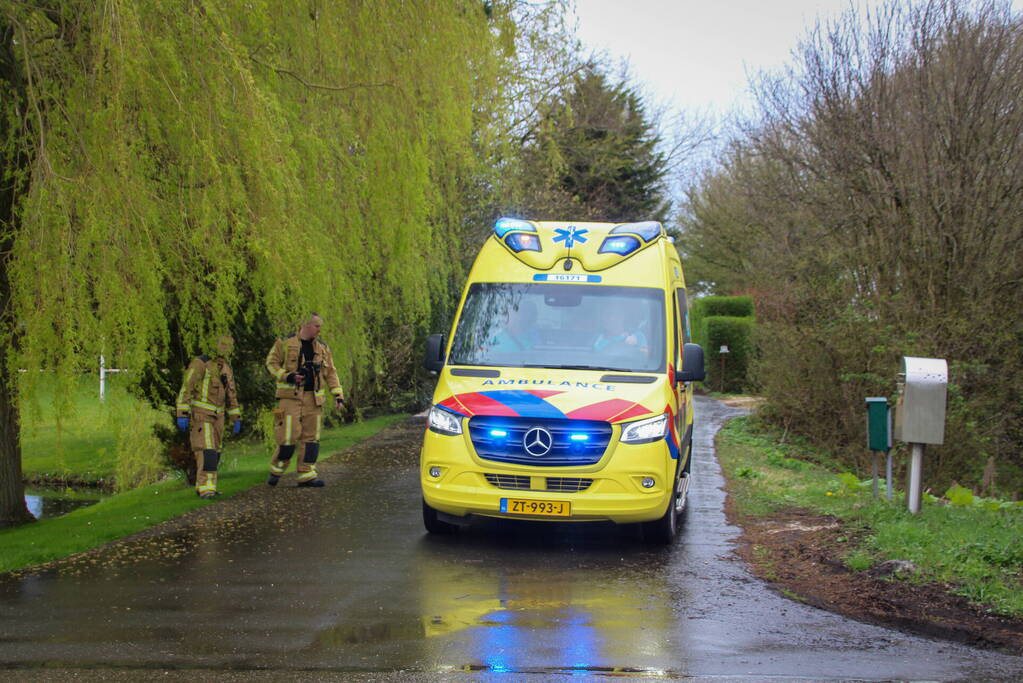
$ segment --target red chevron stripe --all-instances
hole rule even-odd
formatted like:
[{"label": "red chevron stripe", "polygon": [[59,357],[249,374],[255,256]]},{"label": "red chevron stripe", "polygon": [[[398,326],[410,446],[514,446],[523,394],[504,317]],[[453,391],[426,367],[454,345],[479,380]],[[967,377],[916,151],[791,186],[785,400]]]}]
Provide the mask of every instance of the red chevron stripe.
[{"label": "red chevron stripe", "polygon": [[452,410],[460,414],[472,417],[473,413],[467,409],[464,405],[459,402],[457,396],[452,396],[440,402],[439,405]]},{"label": "red chevron stripe", "polygon": [[545,399],[549,397],[565,393],[564,391],[550,390],[528,390],[525,392],[535,396],[542,399]]},{"label": "red chevron stripe", "polygon": [[474,414],[479,414],[491,416],[518,416],[519,414],[508,406],[493,399],[478,393],[466,393],[457,395],[457,399]]},{"label": "red chevron stripe", "polygon": [[613,416],[608,421],[617,422],[644,415],[648,415],[651,411],[640,404],[634,404],[631,408]]},{"label": "red chevron stripe", "polygon": [[633,402],[622,399],[611,399],[575,409],[565,414],[572,419],[584,419],[609,421],[619,413],[623,413],[638,405]]},{"label": "red chevron stripe", "polygon": [[675,414],[671,409],[670,404],[667,404],[665,410],[669,415],[669,431],[672,440],[676,446],[680,446],[680,441],[678,433],[675,426]]}]

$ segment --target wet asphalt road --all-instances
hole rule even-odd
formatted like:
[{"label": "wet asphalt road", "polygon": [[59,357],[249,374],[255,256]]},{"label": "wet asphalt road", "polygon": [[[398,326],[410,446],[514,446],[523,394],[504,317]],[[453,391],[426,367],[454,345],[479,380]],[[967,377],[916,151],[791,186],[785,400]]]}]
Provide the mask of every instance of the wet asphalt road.
[{"label": "wet asphalt road", "polygon": [[45,571],[0,578],[0,678],[105,680],[136,677],[292,680],[341,674],[363,680],[490,679],[508,671],[543,681],[573,675],[732,679],[953,680],[1022,680],[1023,659],[908,635],[851,621],[779,596],[757,580],[731,554],[738,531],[724,522],[722,481],[713,453],[713,433],[735,411],[703,398],[698,399],[693,487],[683,540],[671,549],[649,549],[630,531],[607,526],[559,527],[484,523],[451,538],[428,537],[421,526],[416,464],[423,422],[411,420],[322,465],[328,489],[294,489],[289,475],[276,490],[262,487],[141,537]]}]

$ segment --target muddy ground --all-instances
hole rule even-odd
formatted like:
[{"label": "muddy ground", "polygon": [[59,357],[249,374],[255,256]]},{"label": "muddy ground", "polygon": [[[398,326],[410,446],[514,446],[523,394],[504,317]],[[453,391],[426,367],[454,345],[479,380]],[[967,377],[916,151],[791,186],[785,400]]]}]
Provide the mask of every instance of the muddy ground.
[{"label": "muddy ground", "polygon": [[739,515],[730,495],[725,507],[728,521],[743,528],[738,554],[751,568],[754,574],[791,598],[864,622],[878,624],[918,634],[1023,655],[1023,621],[994,615],[954,594],[951,586],[940,584],[915,584],[887,579],[874,569],[863,572],[851,572],[841,560],[855,540],[855,533],[843,527],[837,518],[797,509],[780,512],[768,520]]},{"label": "muddy ground", "polygon": [[[992,648],[1023,655],[1023,619],[1010,619],[990,613],[953,593],[954,587],[943,584],[914,584],[890,579],[884,569],[874,568],[865,572],[851,572],[841,560],[856,541],[856,532],[843,527],[837,518],[795,508],[778,514],[769,520],[740,515],[730,494],[725,505],[728,521],[744,529],[738,554],[749,564],[756,575],[783,593],[794,599],[865,622],[883,625],[923,635],[947,639],[978,647]],[[755,411],[763,402],[761,398],[737,396],[722,399],[726,405]]]}]

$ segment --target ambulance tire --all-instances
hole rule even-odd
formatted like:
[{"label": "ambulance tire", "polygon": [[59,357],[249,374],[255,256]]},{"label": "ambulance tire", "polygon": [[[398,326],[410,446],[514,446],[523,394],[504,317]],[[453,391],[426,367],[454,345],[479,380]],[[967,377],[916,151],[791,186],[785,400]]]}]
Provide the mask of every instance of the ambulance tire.
[{"label": "ambulance tire", "polygon": [[649,543],[660,545],[671,545],[677,539],[687,509],[684,505],[680,510],[677,504],[677,492],[683,476],[688,476],[688,473],[684,473],[681,468],[677,468],[673,483],[673,491],[677,491],[670,500],[665,514],[659,519],[642,524],[643,538]]},{"label": "ambulance tire", "polygon": [[422,509],[424,526],[429,533],[439,535],[450,535],[458,532],[458,526],[439,519],[437,511],[431,507],[423,500],[422,503]]}]

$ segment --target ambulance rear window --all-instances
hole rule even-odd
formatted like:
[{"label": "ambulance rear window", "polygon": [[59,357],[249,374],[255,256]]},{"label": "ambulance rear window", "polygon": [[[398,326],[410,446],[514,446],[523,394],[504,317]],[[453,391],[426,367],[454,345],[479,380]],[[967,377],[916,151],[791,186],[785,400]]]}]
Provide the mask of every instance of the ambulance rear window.
[{"label": "ambulance rear window", "polygon": [[533,367],[648,372],[664,372],[666,361],[664,319],[664,294],[659,289],[564,283],[474,283],[470,288],[453,340],[449,364],[506,367]]}]

